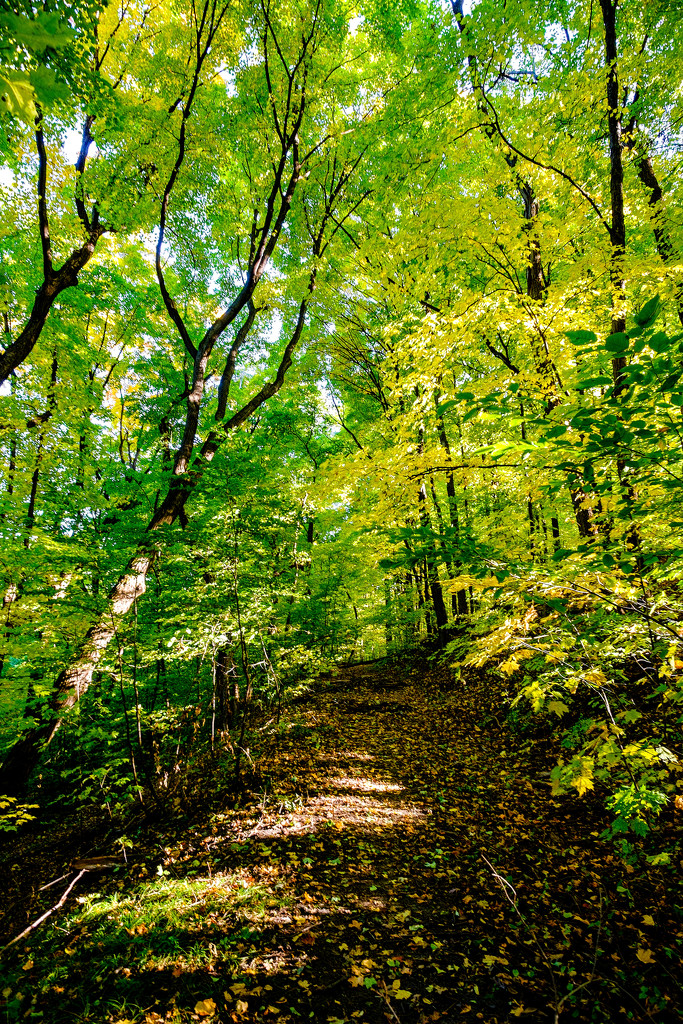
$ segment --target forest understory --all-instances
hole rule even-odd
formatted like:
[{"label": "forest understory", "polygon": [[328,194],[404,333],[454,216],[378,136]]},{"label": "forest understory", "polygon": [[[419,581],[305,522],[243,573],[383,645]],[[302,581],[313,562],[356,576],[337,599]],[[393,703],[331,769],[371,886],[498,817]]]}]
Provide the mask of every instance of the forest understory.
[{"label": "forest understory", "polygon": [[[203,796],[166,816],[134,814],[125,824],[85,815],[54,816],[4,843],[0,859],[2,931],[8,940],[55,905],[77,876],[66,900],[45,922],[3,953],[1,1019],[136,1024],[165,1021],[300,1021],[414,1024],[430,1021],[679,1021],[682,931],[679,864],[657,867],[621,859],[612,842],[601,838],[606,816],[598,796],[548,798],[549,774],[558,756],[557,737],[545,718],[530,715],[522,727],[498,705],[485,670],[472,669],[460,678],[436,659],[412,653],[366,665],[342,666],[318,681],[315,692],[287,707],[277,731],[264,722],[253,733],[252,759],[237,790],[217,760],[206,759]],[[673,810],[660,816],[659,844],[675,843]],[[119,865],[98,873],[98,858]]]}]

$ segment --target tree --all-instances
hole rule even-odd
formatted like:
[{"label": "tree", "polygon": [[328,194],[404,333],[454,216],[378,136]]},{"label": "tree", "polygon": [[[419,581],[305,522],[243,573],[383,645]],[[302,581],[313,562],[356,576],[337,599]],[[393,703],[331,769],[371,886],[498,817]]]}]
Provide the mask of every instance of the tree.
[{"label": "tree", "polygon": [[[599,661],[600,646],[574,630],[568,609],[582,586],[599,602],[624,647],[661,660],[667,624],[652,628],[658,601],[677,573],[679,453],[680,189],[676,172],[680,137],[681,17],[665,0],[639,7],[634,0],[513,5],[497,0],[465,6],[402,2],[390,14],[375,2],[340,10],[328,4],[226,5],[208,0],[179,7],[100,12],[69,112],[56,102],[39,116],[37,147],[15,127],[12,146],[27,159],[2,197],[19,228],[5,246],[9,325],[31,320],[34,297],[99,232],[78,287],[64,284],[12,374],[2,421],[5,539],[3,684],[18,744],[7,755],[1,787],[20,787],[62,720],[95,703],[90,691],[107,677],[121,681],[115,704],[129,725],[144,692],[154,710],[160,692],[210,695],[219,723],[237,719],[236,704],[259,691],[281,694],[280,669],[296,678],[320,661],[425,639],[444,644],[474,611],[492,620],[531,599],[549,623],[534,681],[519,686],[538,709],[571,700],[586,648]],[[495,627],[483,646],[504,677],[516,681],[526,655],[509,654],[511,627]],[[86,127],[75,173],[57,145],[76,115]],[[615,618],[627,608],[638,618],[628,639]],[[519,613],[522,652],[535,618]]]},{"label": "tree", "polygon": [[[111,591],[106,608],[87,631],[76,657],[59,675],[51,697],[49,718],[26,733],[4,762],[4,787],[21,785],[36,759],[42,742],[53,735],[63,713],[83,696],[118,624],[145,589],[146,578],[156,556],[155,533],[185,518],[185,507],[226,437],[281,389],[302,335],[317,278],[325,276],[330,243],[344,238],[344,223],[370,193],[368,187],[348,194],[368,144],[362,140],[372,111],[368,103],[344,113],[343,103],[356,58],[343,59],[347,28],[319,3],[313,10],[276,11],[265,4],[241,20],[239,46],[227,26],[228,8],[207,1],[201,9],[188,9],[188,33],[175,44],[187,54],[182,82],[168,85],[179,93],[169,107],[177,123],[177,143],[158,157],[166,168],[161,187],[154,267],[162,302],[182,349],[186,370],[185,417],[168,484],[126,568]],[[270,302],[278,307],[285,341],[275,348],[272,378],[254,382],[231,409],[229,405],[238,359],[259,315]],[[197,234],[188,214],[197,201],[206,202],[206,185],[223,201],[215,206],[210,241],[202,224]],[[235,70],[235,96],[227,96],[223,83],[215,84],[216,75],[229,57]],[[197,159],[207,132],[218,132],[222,148],[211,148],[199,179]],[[287,285],[281,290],[267,279],[267,271],[286,238],[286,245],[278,268]],[[217,394],[207,394],[211,358],[220,366]],[[220,170],[223,149],[237,153],[225,182]],[[184,314],[172,294],[171,274],[185,291]],[[220,349],[221,338],[241,314],[243,319],[227,348]],[[197,331],[189,315],[194,306],[209,325]],[[209,314],[223,295],[229,295],[221,312]],[[250,196],[250,213],[245,216],[243,195]],[[247,137],[250,144],[242,155],[237,148]],[[195,251],[200,252],[201,266],[196,273]],[[219,267],[218,290],[211,288]],[[141,68],[143,81],[151,69]]]}]

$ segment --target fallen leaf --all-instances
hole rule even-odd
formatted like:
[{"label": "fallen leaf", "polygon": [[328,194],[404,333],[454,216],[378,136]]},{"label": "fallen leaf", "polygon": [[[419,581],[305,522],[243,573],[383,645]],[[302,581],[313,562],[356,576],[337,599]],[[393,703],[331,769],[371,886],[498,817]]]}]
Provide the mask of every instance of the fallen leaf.
[{"label": "fallen leaf", "polygon": [[211,998],[206,998],[208,999],[198,1001],[194,1008],[194,1012],[205,1017],[212,1014],[216,1011],[216,1002]]},{"label": "fallen leaf", "polygon": [[639,948],[636,953],[637,957],[641,962],[645,963],[649,963],[654,962],[654,958],[651,950],[649,949]]},{"label": "fallen leaf", "polygon": [[406,990],[400,988],[400,982],[395,980],[392,984],[392,990],[391,994],[393,998],[400,1000],[407,999],[411,997],[412,993]]},{"label": "fallen leaf", "polygon": [[645,914],[642,919],[643,924],[650,926],[654,926],[655,922],[652,916],[648,914]]}]

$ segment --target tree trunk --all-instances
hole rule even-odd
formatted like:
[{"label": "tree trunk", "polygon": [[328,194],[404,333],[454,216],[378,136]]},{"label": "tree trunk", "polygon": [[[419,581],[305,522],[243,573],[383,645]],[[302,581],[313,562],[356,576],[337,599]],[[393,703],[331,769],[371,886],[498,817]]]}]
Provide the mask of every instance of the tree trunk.
[{"label": "tree trunk", "polygon": [[[622,118],[618,66],[616,15],[618,0],[600,0],[605,34],[605,63],[607,70],[606,96],[608,107],[608,126],[610,146],[610,185],[611,219],[610,239],[611,245],[610,276],[612,287],[612,333],[624,332],[626,327],[626,293],[624,276],[625,270],[626,227],[625,223]],[[628,548],[640,551],[641,547],[640,529],[634,518],[633,511],[637,495],[633,486],[627,479],[625,460],[617,457],[617,472],[622,493],[627,506],[631,522],[626,540]],[[613,382],[613,393],[616,398],[626,389],[626,377],[624,373],[627,363],[627,355],[619,355],[612,360]]]},{"label": "tree trunk", "polygon": [[[443,592],[436,562],[436,549],[433,539],[428,542],[428,553],[425,557],[425,580],[429,585],[436,624],[437,632],[447,625],[448,617],[443,597]],[[427,533],[431,533],[431,522],[426,506],[426,488],[423,480],[418,493],[418,497],[420,509],[420,522]]]},{"label": "tree trunk", "polygon": [[[450,524],[457,545],[460,541],[460,526],[456,495],[455,483],[453,471],[449,470],[446,474],[446,490],[447,494]],[[451,450],[443,418],[438,411],[439,396],[437,392],[435,396],[435,402],[437,410],[437,430],[440,443],[449,461],[451,457]],[[461,589],[452,595],[452,611],[454,616],[468,614],[469,610],[466,589]],[[462,565],[462,561],[456,557],[454,564],[457,571]]]},{"label": "tree trunk", "polygon": [[387,654],[391,652],[393,648],[392,613],[391,586],[390,581],[385,578],[384,583],[385,611],[385,642]]},{"label": "tree trunk", "polygon": [[[678,254],[673,243],[669,224],[667,220],[663,202],[663,192],[655,173],[651,158],[646,155],[639,154],[637,158],[637,167],[638,177],[649,193],[648,200],[650,206],[653,229],[658,253],[663,262],[667,263]],[[678,284],[676,288],[676,301],[679,320],[683,325],[683,284]]]},{"label": "tree trunk", "polygon": [[[88,238],[81,246],[73,250],[60,268],[55,271],[52,261],[53,257],[46,197],[47,183],[47,155],[43,137],[42,118],[38,117],[35,136],[39,162],[37,187],[38,193],[38,204],[39,232],[43,256],[43,280],[37,292],[26,324],[14,342],[10,342],[0,356],[0,384],[7,380],[12,373],[31,353],[41,334],[53,304],[62,291],[78,285],[78,275],[93,256],[97,243],[104,232],[95,210],[91,219],[86,215],[84,205],[77,210]],[[89,146],[92,141],[88,127],[85,131],[77,171],[83,174]]]},{"label": "tree trunk", "polygon": [[[39,725],[27,730],[8,752],[0,769],[0,794],[16,795],[24,789],[41,753],[44,744],[49,743],[60,725],[63,714],[81,698],[89,687],[93,674],[122,619],[146,589],[146,578],[157,554],[150,535],[161,528],[171,526],[185,515],[185,506],[229,431],[242,425],[256,409],[280,390],[302,332],[307,305],[305,299],[301,304],[296,327],[284,351],[275,379],[267,384],[221,428],[210,432],[194,462],[190,466],[190,455],[184,440],[177,454],[174,470],[167,493],[148,525],[146,535],[110,594],[107,609],[87,632],[76,659],[62,671],[55,682],[45,719]],[[191,409],[188,415],[188,422],[193,414]]]},{"label": "tree trunk", "polygon": [[88,632],[81,649],[81,656],[60,673],[55,683],[48,712],[44,713],[42,723],[27,731],[9,751],[0,769],[0,793],[15,795],[23,790],[39,758],[43,743],[49,743],[60,725],[63,714],[75,704],[88,689],[95,669],[117,630],[117,625],[139,596],[145,592],[145,580],[153,558],[152,554],[137,554],[130,562],[127,571],[118,582],[111,593],[107,612]]}]

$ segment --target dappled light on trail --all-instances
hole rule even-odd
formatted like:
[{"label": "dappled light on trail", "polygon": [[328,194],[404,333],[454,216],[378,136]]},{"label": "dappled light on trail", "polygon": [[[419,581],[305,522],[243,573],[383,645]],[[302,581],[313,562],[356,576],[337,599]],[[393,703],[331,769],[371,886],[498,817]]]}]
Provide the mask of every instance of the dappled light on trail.
[{"label": "dappled light on trail", "polygon": [[[630,1012],[634,1002],[649,1014],[631,980],[634,962],[643,970],[668,956],[663,928],[655,929],[656,882],[636,885],[607,843],[594,862],[591,814],[549,799],[527,780],[548,771],[542,736],[525,746],[500,733],[488,711],[486,682],[456,692],[437,671],[422,666],[417,674],[406,673],[398,694],[394,680],[391,707],[377,697],[388,680],[351,667],[332,693],[320,692],[255,756],[256,784],[237,807],[225,806],[169,826],[138,830],[125,871],[83,882],[68,910],[34,945],[16,949],[22,1001],[31,984],[34,1005],[48,1019],[97,1024],[184,1024],[192,1019],[234,1024],[300,1021],[425,1024],[470,1017],[494,1024],[518,1017],[547,1021],[557,1005],[578,1011],[578,1019],[604,1022],[646,1019]],[[672,996],[663,990],[660,1010],[665,1011]]]}]

